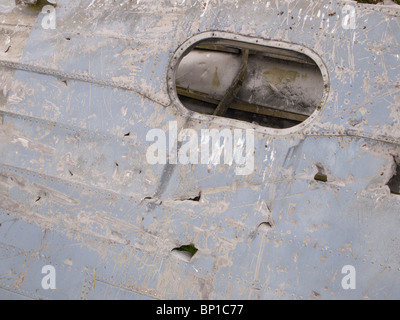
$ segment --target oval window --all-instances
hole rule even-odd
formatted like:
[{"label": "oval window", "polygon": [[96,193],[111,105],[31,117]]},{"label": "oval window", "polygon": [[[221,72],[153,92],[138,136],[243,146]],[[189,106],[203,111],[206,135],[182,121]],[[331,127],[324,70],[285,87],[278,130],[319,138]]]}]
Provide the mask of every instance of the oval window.
[{"label": "oval window", "polygon": [[205,37],[195,42],[191,41],[180,48],[174,58],[173,71],[171,87],[176,88],[174,92],[183,106],[189,110],[198,113],[246,121],[270,128],[281,129],[290,128],[299,124],[307,119],[321,106],[326,95],[327,81],[327,72],[322,73],[319,66],[324,67],[321,61],[319,65],[311,58],[305,54],[306,48],[298,46],[270,41],[268,45],[260,44],[266,40],[251,40],[252,42],[228,39],[224,37],[217,36],[214,32],[211,37]]}]

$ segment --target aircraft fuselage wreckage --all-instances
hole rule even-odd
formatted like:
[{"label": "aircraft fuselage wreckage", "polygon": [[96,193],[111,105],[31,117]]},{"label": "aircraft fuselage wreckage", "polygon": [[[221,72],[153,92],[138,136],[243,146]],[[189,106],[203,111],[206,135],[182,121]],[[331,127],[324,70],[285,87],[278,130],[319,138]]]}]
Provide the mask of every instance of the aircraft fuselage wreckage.
[{"label": "aircraft fuselage wreckage", "polygon": [[400,5],[392,1],[370,4],[348,1],[152,0],[114,1],[86,0],[28,1],[0,0],[0,298],[5,299],[271,299],[400,299]]}]

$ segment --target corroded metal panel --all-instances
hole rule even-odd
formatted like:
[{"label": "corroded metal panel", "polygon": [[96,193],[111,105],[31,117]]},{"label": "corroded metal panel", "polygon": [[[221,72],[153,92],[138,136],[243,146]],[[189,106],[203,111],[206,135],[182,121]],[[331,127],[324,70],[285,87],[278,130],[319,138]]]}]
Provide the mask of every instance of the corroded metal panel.
[{"label": "corroded metal panel", "polygon": [[[0,243],[0,298],[99,299],[335,299],[340,298],[363,299],[400,298],[400,259],[398,234],[400,199],[387,185],[399,162],[400,76],[400,5],[362,5],[352,1],[250,1],[246,0],[176,1],[135,1],[59,0],[55,7],[56,29],[42,27],[47,14],[4,0],[0,4]],[[266,128],[241,121],[197,114],[185,110],[171,90],[171,74],[177,52],[189,39],[211,33],[277,43],[286,49],[303,47],[320,59],[327,81],[326,100],[315,115],[296,127],[281,130]],[[170,121],[177,121],[177,129],[255,129],[254,171],[249,175],[237,175],[233,165],[149,165],[146,152],[150,144],[145,137],[151,129],[167,130]],[[46,290],[41,286],[44,265],[53,265],[56,271],[57,290]],[[355,266],[357,288],[345,290],[342,285],[342,267]],[[198,250],[189,261],[176,253],[173,248],[193,243]],[[355,10],[355,25],[352,29],[343,23],[348,5]],[[327,182],[313,179],[322,166]]]}]

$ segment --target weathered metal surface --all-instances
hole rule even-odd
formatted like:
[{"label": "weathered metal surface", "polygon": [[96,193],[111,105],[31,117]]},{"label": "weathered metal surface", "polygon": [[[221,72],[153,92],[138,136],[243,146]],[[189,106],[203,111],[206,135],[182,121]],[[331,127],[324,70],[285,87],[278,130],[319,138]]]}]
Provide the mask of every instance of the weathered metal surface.
[{"label": "weathered metal surface", "polygon": [[[273,299],[400,298],[400,242],[398,237],[400,197],[389,192],[388,182],[397,170],[393,160],[400,157],[400,49],[400,6],[361,5],[348,1],[162,1],[156,0],[130,1],[58,0],[55,29],[43,29],[43,13],[16,8],[14,1],[1,0],[0,5],[1,40],[0,65],[0,298],[102,299],[145,299]],[[329,74],[326,102],[315,115],[296,127],[279,131],[239,121],[185,112],[168,88],[168,71],[176,50],[190,38],[211,31],[280,42],[287,48],[298,45],[307,48],[320,58]],[[233,165],[149,165],[146,159],[146,133],[153,128],[168,128],[168,121],[177,121],[179,128],[255,128],[255,171],[249,176],[237,176]],[[44,290],[41,285],[43,265],[53,265],[57,272],[57,290]],[[353,265],[357,273],[357,289],[345,291],[341,284],[344,265]],[[347,4],[356,8],[356,29],[342,28],[342,7]],[[189,262],[170,250],[193,242],[198,251]],[[327,183],[313,180],[321,165],[326,173]],[[201,192],[200,201],[193,200]]]}]

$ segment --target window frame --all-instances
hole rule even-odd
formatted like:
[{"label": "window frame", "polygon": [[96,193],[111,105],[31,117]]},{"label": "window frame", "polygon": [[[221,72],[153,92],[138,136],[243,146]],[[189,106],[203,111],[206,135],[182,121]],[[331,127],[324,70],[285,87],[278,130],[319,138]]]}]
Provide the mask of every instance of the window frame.
[{"label": "window frame", "polygon": [[[170,62],[167,75],[168,92],[171,99],[172,104],[183,116],[188,117],[192,120],[197,120],[201,122],[212,122],[217,125],[235,127],[246,129],[252,128],[257,132],[273,135],[286,135],[297,132],[300,132],[318,117],[326,104],[330,90],[330,82],[328,69],[319,55],[309,48],[296,44],[282,41],[270,40],[217,31],[209,31],[193,36],[183,43],[174,53]],[[313,60],[320,70],[324,83],[322,97],[320,102],[315,111],[304,121],[290,128],[278,129],[263,126],[240,120],[203,114],[187,109],[180,100],[176,88],[176,75],[179,64],[186,55],[200,43],[211,39],[217,39],[231,41],[258,47],[267,47],[286,50],[296,52],[306,56]]]}]

